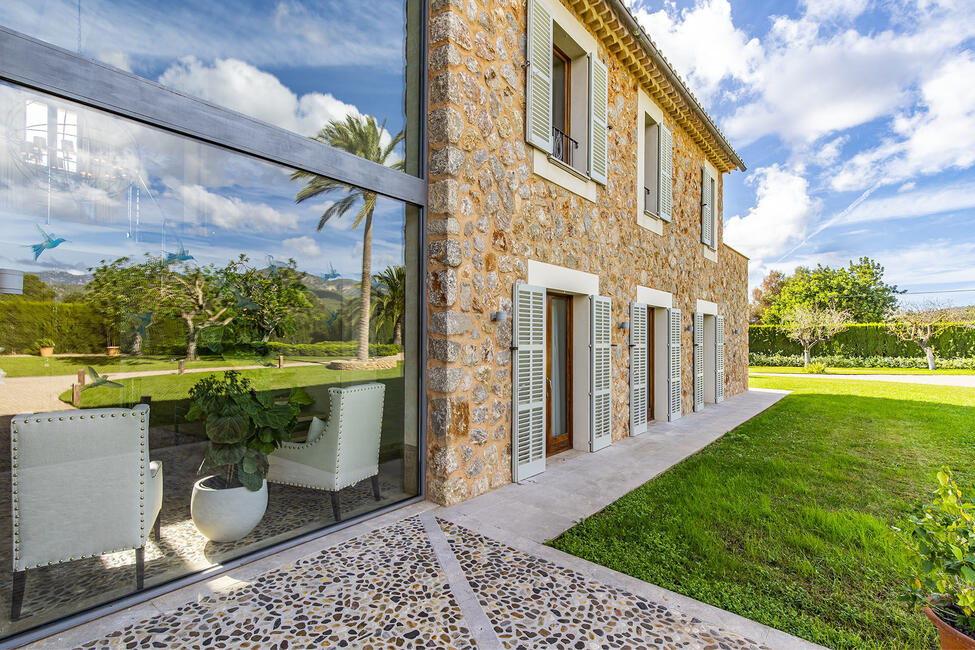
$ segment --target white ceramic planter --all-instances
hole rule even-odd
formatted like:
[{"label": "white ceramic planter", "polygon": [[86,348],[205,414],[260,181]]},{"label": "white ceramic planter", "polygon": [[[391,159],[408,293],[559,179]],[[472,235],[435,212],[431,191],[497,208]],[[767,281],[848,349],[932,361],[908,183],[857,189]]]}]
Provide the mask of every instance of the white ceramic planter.
[{"label": "white ceramic planter", "polygon": [[251,491],[244,487],[217,489],[203,485],[210,477],[205,477],[194,484],[191,500],[191,517],[198,530],[209,540],[215,542],[226,542],[238,540],[252,531],[264,516],[267,505],[267,485],[266,480],[259,491]]}]

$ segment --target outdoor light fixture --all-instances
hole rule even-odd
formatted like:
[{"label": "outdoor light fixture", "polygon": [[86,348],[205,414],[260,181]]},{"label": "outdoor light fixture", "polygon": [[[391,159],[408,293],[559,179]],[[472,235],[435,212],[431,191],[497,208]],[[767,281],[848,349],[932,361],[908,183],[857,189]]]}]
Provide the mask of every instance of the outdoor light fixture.
[{"label": "outdoor light fixture", "polygon": [[694,326],[692,323],[684,328],[685,331],[689,332],[693,332],[694,330]]},{"label": "outdoor light fixture", "polygon": [[492,313],[490,317],[492,322],[496,322],[503,323],[508,320],[508,313],[503,310]]},{"label": "outdoor light fixture", "polygon": [[618,323],[618,328],[627,331],[630,329],[630,324],[628,320],[625,320]]},{"label": "outdoor light fixture", "polygon": [[0,294],[23,295],[23,280],[24,272],[12,269],[0,269]]}]

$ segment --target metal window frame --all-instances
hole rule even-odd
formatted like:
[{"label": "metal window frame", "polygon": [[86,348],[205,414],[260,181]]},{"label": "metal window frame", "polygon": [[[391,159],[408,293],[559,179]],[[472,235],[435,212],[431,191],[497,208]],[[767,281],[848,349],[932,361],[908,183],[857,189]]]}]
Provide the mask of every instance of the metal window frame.
[{"label": "metal window frame", "polygon": [[[277,164],[333,178],[417,207],[420,278],[428,262],[426,233],[427,175],[428,144],[426,119],[429,96],[427,65],[429,13],[428,2],[419,1],[419,83],[417,176],[394,170],[287,130],[176,91],[156,83],[7,28],[0,26],[0,80],[64,99],[198,141]],[[418,338],[417,449],[418,494],[368,513],[251,552],[234,559],[80,611],[0,639],[0,648],[24,645],[146,601],[190,584],[209,580],[226,571],[426,499],[427,397],[425,387],[427,318],[425,282],[419,282]]]}]

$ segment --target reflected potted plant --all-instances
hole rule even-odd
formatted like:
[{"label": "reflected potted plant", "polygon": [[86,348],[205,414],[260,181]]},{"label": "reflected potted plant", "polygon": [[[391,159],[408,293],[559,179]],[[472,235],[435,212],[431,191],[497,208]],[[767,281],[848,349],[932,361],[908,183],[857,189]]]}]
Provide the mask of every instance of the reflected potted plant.
[{"label": "reflected potted plant", "polygon": [[902,536],[907,547],[918,557],[918,567],[902,599],[921,607],[938,631],[943,650],[975,650],[975,503],[965,501],[949,470],[946,466],[937,475],[939,485],[930,502],[922,506],[910,519],[912,528]]},{"label": "reflected potted plant", "polygon": [[120,356],[120,346],[114,345],[106,345],[106,352],[107,356],[114,357]]},{"label": "reflected potted plant", "polygon": [[41,338],[34,343],[38,350],[39,356],[44,357],[49,357],[53,356],[55,347],[55,341],[50,338]]},{"label": "reflected potted plant", "polygon": [[256,391],[249,380],[237,371],[228,371],[221,376],[211,375],[200,380],[190,390],[191,405],[186,417],[187,421],[203,420],[208,444],[199,472],[205,476],[194,484],[191,500],[191,515],[195,525],[206,538],[215,542],[234,541],[247,535],[262,520],[267,504],[267,456],[283,442],[290,441],[301,407],[313,403],[311,397],[302,388],[292,388],[286,402],[278,403],[270,391]]}]

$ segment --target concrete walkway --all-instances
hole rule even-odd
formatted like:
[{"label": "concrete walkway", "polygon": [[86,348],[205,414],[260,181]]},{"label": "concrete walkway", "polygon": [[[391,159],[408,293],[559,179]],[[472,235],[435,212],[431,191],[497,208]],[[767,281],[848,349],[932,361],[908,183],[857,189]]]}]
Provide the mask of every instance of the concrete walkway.
[{"label": "concrete walkway", "polygon": [[863,375],[847,374],[768,373],[764,372],[753,372],[749,375],[758,377],[765,376],[795,378],[810,378],[873,381],[903,383],[966,387],[975,388],[975,375],[913,375],[879,374]]},{"label": "concrete walkway", "polygon": [[457,506],[441,508],[422,502],[239,567],[98,620],[34,644],[38,647],[82,646],[96,648],[200,646],[205,639],[268,647],[333,646],[344,640],[350,647],[583,648],[597,647],[734,648],[740,650],[803,649],[819,647],[752,621],[544,546],[543,542],[599,510],[781,399],[786,391],[753,390],[672,423],[656,423],[642,436],[623,440],[595,454],[571,451],[551,458],[546,472],[529,482],[506,486]]}]

